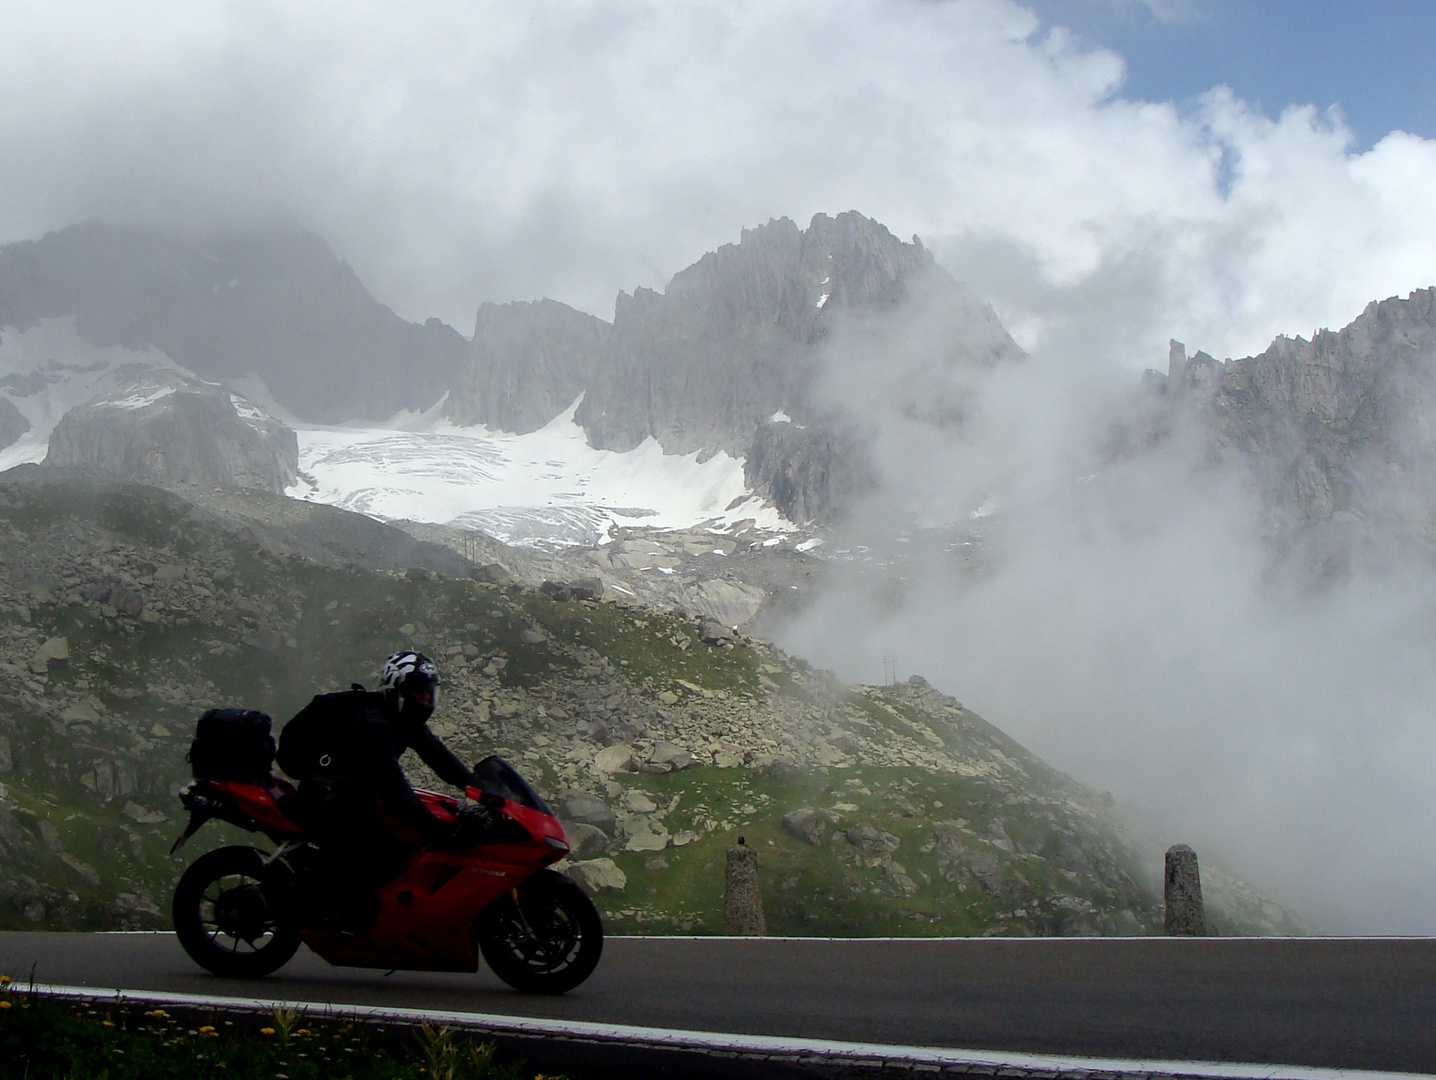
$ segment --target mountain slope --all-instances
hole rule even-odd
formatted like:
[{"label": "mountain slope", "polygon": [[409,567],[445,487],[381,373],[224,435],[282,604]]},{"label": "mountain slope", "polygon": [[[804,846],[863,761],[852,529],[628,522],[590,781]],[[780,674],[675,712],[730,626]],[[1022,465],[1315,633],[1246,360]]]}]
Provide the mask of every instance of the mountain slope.
[{"label": "mountain slope", "polygon": [[804,231],[786,217],[744,232],[738,245],[725,245],[676,275],[662,294],[644,289],[618,296],[612,327],[551,301],[480,308],[472,353],[444,412],[459,423],[478,421],[521,432],[535,430],[582,393],[575,418],[595,448],[628,452],[651,437],[669,454],[724,452],[748,460],[747,483],[794,521],[835,519],[868,484],[863,417],[824,388],[829,346],[851,336],[864,364],[884,363],[885,338],[918,323],[930,334],[927,365],[931,375],[914,405],[925,410],[953,367],[1015,359],[1022,355],[990,309],[941,269],[919,242],[903,243],[878,223],[850,211],[834,218],[818,214]]},{"label": "mountain slope", "polygon": [[80,334],[94,346],[120,346],[139,351],[152,347],[203,378],[228,379],[257,375],[285,407],[301,418],[321,422],[387,418],[400,409],[429,407],[453,384],[466,344],[460,334],[434,319],[421,326],[406,322],[372,297],[351,270],[318,237],[294,228],[270,227],[195,236],[91,222],[0,248],[0,325],[24,331],[47,319],[72,316]]},{"label": "mountain slope", "polygon": [[[1108,801],[1053,771],[977,716],[918,680],[890,688],[849,687],[768,645],[679,614],[575,599],[463,577],[471,563],[360,516],[244,490],[203,508],[159,489],[28,466],[0,477],[0,806],[0,923],[12,926],[162,925],[167,891],[185,860],[165,854],[178,825],[172,793],[185,775],[184,751],[200,710],[230,703],[266,709],[282,721],[315,693],[369,678],[387,651],[411,644],[438,656],[446,686],[436,730],[467,759],[496,751],[516,760],[575,827],[576,873],[597,887],[612,928],[719,932],[723,849],[741,832],[759,847],[773,931],[798,933],[1099,933],[1151,931],[1158,917],[1152,883],[1160,858],[1134,846]],[[1272,927],[1230,917],[1227,929]],[[330,546],[350,520],[348,547]]]}]

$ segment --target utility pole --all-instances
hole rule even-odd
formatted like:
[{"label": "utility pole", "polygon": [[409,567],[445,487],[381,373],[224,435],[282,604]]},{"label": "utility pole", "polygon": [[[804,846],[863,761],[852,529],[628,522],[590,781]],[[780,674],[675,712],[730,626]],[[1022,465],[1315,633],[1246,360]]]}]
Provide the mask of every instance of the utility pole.
[{"label": "utility pole", "polygon": [[890,686],[895,685],[897,681],[896,668],[896,660],[894,656],[890,655],[885,655],[883,659],[884,671],[884,686]]}]

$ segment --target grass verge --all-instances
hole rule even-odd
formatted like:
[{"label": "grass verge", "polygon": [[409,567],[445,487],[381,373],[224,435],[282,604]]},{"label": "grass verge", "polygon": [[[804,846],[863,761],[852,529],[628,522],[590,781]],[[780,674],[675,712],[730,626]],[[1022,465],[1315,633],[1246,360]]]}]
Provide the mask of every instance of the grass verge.
[{"label": "grass verge", "polygon": [[340,1019],[317,1020],[285,1007],[268,1014],[234,1014],[190,1008],[149,1008],[138,1004],[49,997],[27,991],[0,975],[0,1055],[5,1075],[30,1080],[154,1080],[169,1077],[239,1080],[554,1080],[565,1078],[533,1073],[520,1063],[496,1061],[495,1046],[443,1026],[345,1022]]}]

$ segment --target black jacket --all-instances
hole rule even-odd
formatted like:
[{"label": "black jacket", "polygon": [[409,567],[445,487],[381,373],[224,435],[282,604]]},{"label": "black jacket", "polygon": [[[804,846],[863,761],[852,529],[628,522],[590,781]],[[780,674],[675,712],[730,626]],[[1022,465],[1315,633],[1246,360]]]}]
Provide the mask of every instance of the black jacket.
[{"label": "black jacket", "polygon": [[470,770],[423,724],[405,724],[387,717],[381,693],[351,691],[317,696],[283,727],[277,758],[284,771],[302,783],[311,779],[346,782],[362,793],[377,795],[389,813],[434,840],[449,829],[428,811],[399,766],[399,758],[410,748],[443,780],[461,788],[473,782]]}]

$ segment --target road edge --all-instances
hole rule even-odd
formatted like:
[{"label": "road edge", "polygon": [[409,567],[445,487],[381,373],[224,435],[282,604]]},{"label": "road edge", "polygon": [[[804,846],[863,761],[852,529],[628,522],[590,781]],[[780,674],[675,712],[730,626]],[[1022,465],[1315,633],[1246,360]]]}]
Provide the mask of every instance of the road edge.
[{"label": "road edge", "polygon": [[713,1067],[721,1063],[787,1067],[794,1075],[862,1075],[906,1073],[1003,1077],[1013,1080],[1304,1080],[1407,1080],[1424,1074],[1222,1062],[1104,1059],[1058,1055],[864,1043],[672,1029],[463,1012],[180,993],[153,990],[16,983],[10,989],[57,997],[127,1002],[251,1013],[290,1007],[329,1018],[409,1024],[434,1023],[505,1039],[555,1041],[598,1050],[605,1047],[709,1059]]}]

